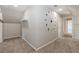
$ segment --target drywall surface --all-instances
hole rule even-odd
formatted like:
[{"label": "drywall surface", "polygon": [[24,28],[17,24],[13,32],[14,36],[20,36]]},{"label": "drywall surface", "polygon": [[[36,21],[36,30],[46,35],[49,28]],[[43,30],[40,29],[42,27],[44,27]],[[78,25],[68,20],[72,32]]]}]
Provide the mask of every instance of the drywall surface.
[{"label": "drywall surface", "polygon": [[3,35],[2,37],[3,33],[3,26],[2,19],[3,21],[1,9],[0,7],[0,43],[3,42]]},{"label": "drywall surface", "polygon": [[58,24],[58,37],[61,38],[63,37],[63,20],[64,20],[62,16],[58,15],[57,14]]},{"label": "drywall surface", "polygon": [[57,38],[58,36],[58,26],[57,21],[58,23],[57,17],[57,13],[52,10],[53,9],[46,7],[48,6],[40,6],[41,10],[40,11],[40,17],[37,19],[39,19],[38,28],[38,42],[37,40],[38,44],[39,42],[38,47],[42,47],[41,46],[46,44],[51,41]]},{"label": "drywall surface", "polygon": [[73,18],[73,38],[79,39],[79,15],[74,15]]},{"label": "drywall surface", "polygon": [[[33,6],[27,10],[26,11],[24,15],[24,19],[23,17],[22,21],[23,19],[22,24],[22,38],[29,42],[33,47],[37,49],[42,46],[57,38],[58,36],[58,17],[57,19],[58,16],[56,15],[59,15],[50,8],[46,6]],[[29,15],[26,14],[30,13],[29,14]]]},{"label": "drywall surface", "polygon": [[0,44],[3,40],[2,35],[2,25],[3,25],[1,21],[0,24]]},{"label": "drywall surface", "polygon": [[73,26],[73,30],[72,37],[76,39],[79,39],[79,11],[78,13],[79,10],[77,10],[73,8],[68,8],[71,10],[72,16]]},{"label": "drywall surface", "polygon": [[3,16],[2,18],[3,15],[2,14],[1,7],[0,9],[0,20],[3,20]]},{"label": "drywall surface", "polygon": [[21,33],[20,28],[20,24],[18,23],[4,23],[3,26],[3,39],[13,38],[16,37],[20,37],[21,34],[19,33]]},{"label": "drywall surface", "polygon": [[[37,44],[38,34],[37,36],[38,30],[37,32],[38,26],[38,20],[40,19],[37,19],[39,12],[38,14],[38,10],[39,10],[37,6],[34,6],[32,7],[27,10],[26,10],[22,23],[22,38],[23,38],[29,42],[29,43],[35,47],[37,47],[37,45],[38,43]],[[28,13],[29,11],[29,15],[27,15]],[[25,16],[26,16],[26,17],[25,18]]]}]

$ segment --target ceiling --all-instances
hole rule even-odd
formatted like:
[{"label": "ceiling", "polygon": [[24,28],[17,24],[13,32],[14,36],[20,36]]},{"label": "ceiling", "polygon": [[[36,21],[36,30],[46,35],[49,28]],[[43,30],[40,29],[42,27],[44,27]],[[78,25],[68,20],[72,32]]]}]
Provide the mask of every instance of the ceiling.
[{"label": "ceiling", "polygon": [[0,8],[1,6],[3,16],[4,22],[20,22],[20,20],[22,17],[24,13],[24,11],[30,6],[22,5],[17,6],[19,7],[15,7],[12,5],[0,5]]},{"label": "ceiling", "polygon": [[[58,14],[62,16],[71,15],[71,13],[67,6],[65,5],[46,5],[46,7],[50,8],[54,11],[58,13]],[[59,11],[59,9],[62,9],[62,11]]]},{"label": "ceiling", "polygon": [[[71,15],[71,13],[69,9],[64,5],[59,5],[55,7],[54,8],[54,9],[59,15],[64,16]],[[61,12],[60,10],[61,8]]]},{"label": "ceiling", "polygon": [[[0,7],[2,10],[4,22],[20,22],[20,21],[24,14],[25,10],[29,8],[31,6],[29,5],[20,5],[17,7],[12,6],[14,5],[0,5]],[[77,5],[75,5],[71,6],[73,5],[70,6],[66,5],[68,6],[62,5],[56,5],[58,6],[52,5],[48,5],[49,8],[51,8],[59,14],[62,15],[71,15],[71,11],[66,7],[72,8],[71,7],[77,10],[78,11],[79,10],[79,6]],[[59,11],[60,7],[62,10],[63,11]]]}]

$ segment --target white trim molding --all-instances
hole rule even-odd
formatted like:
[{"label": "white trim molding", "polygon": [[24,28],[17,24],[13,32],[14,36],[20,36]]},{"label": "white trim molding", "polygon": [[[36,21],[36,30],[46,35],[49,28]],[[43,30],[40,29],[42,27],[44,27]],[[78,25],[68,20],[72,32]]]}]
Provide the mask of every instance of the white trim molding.
[{"label": "white trim molding", "polygon": [[42,48],[52,43],[58,39],[58,38],[53,39],[55,40],[50,41],[47,43],[37,48],[36,51],[37,51]]},{"label": "white trim molding", "polygon": [[75,37],[73,37],[73,41],[75,41],[79,42],[79,38]]},{"label": "white trim molding", "polygon": [[26,39],[22,37],[23,41],[24,40],[36,51],[37,50],[36,47],[35,47],[30,43],[26,40],[25,40]]},{"label": "white trim molding", "polygon": [[55,40],[50,41],[47,43],[37,48],[33,46],[33,45],[23,38],[21,39],[25,40],[35,51],[37,51],[42,48],[52,43],[56,40],[59,38],[57,38],[53,39]]}]

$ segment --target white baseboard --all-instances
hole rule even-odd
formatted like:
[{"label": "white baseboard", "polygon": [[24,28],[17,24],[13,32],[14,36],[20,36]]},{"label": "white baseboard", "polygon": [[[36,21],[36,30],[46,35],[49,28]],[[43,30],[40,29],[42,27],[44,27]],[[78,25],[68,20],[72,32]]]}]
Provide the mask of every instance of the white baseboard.
[{"label": "white baseboard", "polygon": [[11,39],[20,38],[20,36],[15,36],[17,37],[9,37],[3,38],[4,40],[7,39]]},{"label": "white baseboard", "polygon": [[25,40],[35,51],[37,50],[36,47],[35,47],[24,38],[21,39]]},{"label": "white baseboard", "polygon": [[77,38],[73,37],[73,41],[75,41],[79,42],[79,38]]},{"label": "white baseboard", "polygon": [[36,51],[37,51],[42,48],[52,43],[59,38],[55,38],[54,40],[50,41],[47,43],[36,49]]},{"label": "white baseboard", "polygon": [[35,51],[37,51],[42,48],[52,43],[56,40],[59,38],[57,38],[53,39],[55,40],[50,41],[47,43],[37,48],[33,46],[33,45],[23,38],[21,39],[24,39]]}]

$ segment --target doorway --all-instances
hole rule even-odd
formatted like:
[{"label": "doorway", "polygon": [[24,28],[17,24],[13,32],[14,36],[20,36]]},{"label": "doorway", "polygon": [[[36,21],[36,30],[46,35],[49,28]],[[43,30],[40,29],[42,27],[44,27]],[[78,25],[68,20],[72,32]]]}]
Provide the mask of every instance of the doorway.
[{"label": "doorway", "polygon": [[72,33],[72,20],[70,19],[68,20],[67,21],[67,33],[73,34]]},{"label": "doorway", "polygon": [[64,19],[64,36],[71,36],[72,38],[72,17]]}]

